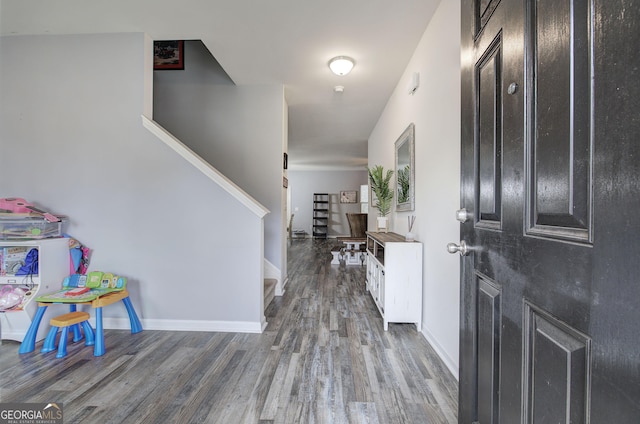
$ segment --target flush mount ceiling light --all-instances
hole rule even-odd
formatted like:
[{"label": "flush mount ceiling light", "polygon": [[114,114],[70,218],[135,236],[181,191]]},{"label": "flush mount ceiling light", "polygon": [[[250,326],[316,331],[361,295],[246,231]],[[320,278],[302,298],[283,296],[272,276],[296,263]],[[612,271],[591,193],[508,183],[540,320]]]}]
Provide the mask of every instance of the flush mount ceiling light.
[{"label": "flush mount ceiling light", "polygon": [[352,58],[345,56],[338,56],[333,58],[329,62],[329,66],[333,73],[339,76],[343,76],[348,74],[354,66],[355,62]]}]

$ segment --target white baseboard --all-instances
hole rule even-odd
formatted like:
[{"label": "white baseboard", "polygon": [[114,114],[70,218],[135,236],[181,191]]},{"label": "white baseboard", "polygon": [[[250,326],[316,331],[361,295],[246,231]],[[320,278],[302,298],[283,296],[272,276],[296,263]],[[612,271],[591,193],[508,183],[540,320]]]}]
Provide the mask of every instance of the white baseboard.
[{"label": "white baseboard", "polygon": [[[183,331],[220,332],[257,333],[262,333],[267,324],[263,317],[262,322],[240,322],[218,321],[186,320],[146,319],[140,319],[141,323],[144,330]],[[130,322],[128,318],[108,318],[104,317],[103,322],[105,329],[117,329],[130,330]],[[95,319],[94,316],[89,320],[95,329]]]},{"label": "white baseboard", "polygon": [[456,381],[459,381],[458,367],[458,363],[450,357],[442,347],[428,330],[423,325],[422,333],[425,338],[436,352],[445,365],[449,370],[452,374]]}]

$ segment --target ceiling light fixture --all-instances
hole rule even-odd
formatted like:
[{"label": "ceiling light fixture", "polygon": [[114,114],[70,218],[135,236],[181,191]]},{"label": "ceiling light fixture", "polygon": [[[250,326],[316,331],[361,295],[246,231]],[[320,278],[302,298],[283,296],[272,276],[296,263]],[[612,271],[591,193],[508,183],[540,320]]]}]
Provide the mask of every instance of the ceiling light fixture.
[{"label": "ceiling light fixture", "polygon": [[352,58],[345,56],[338,56],[333,58],[329,62],[329,66],[333,73],[339,76],[343,76],[348,74],[354,66],[355,62]]},{"label": "ceiling light fixture", "polygon": [[344,86],[343,86],[338,85],[334,87],[334,92],[339,93],[343,93],[344,91]]}]

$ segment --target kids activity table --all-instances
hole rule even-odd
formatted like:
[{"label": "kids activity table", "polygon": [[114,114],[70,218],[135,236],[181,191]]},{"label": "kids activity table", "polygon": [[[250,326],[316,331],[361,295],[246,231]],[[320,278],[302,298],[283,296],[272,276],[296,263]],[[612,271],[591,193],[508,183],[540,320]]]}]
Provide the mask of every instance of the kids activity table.
[{"label": "kids activity table", "polygon": [[57,304],[69,304],[71,313],[76,311],[77,305],[81,305],[90,304],[95,311],[96,330],[94,350],[94,356],[102,356],[106,352],[104,340],[102,308],[120,301],[122,301],[127,311],[130,321],[131,333],[135,334],[142,331],[142,327],[134,308],[130,300],[128,290],[122,290],[105,292],[107,293],[94,292],[95,296],[90,300],[85,297],[74,299],[62,298],[60,297],[56,298],[56,294],[43,297],[37,299],[39,307],[19,349],[20,354],[32,352],[35,348],[35,341],[39,326],[46,310],[50,305]]}]

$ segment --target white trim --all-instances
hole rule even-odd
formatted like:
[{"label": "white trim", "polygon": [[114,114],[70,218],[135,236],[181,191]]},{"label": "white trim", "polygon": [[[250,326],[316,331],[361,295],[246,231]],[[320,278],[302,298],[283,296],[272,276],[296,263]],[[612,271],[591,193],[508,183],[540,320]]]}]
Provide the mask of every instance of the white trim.
[{"label": "white trim", "polygon": [[204,160],[156,122],[142,115],[142,125],[195,167],[239,201],[254,213],[262,219],[270,211],[212,166]]},{"label": "white trim", "polygon": [[262,314],[261,321],[261,329],[260,333],[262,333],[266,328],[268,324],[267,320],[266,322],[266,317],[263,315]]},{"label": "white trim", "polygon": [[289,163],[288,170],[293,171],[314,171],[312,172],[321,171],[367,171],[367,163],[362,164],[346,165],[335,165],[337,166],[329,165],[298,165]]},{"label": "white trim", "polygon": [[[140,319],[143,330],[177,331],[223,332],[252,333],[262,333],[267,324],[263,317],[262,322],[246,322],[224,321],[184,320],[152,319]],[[103,320],[104,329],[130,330],[130,322],[128,318],[109,318],[105,317]],[[95,329],[95,317],[91,317],[90,322]]]},{"label": "white trim", "polygon": [[424,326],[421,332],[425,338],[431,346],[436,352],[445,365],[449,370],[452,374],[456,381],[459,381],[459,377],[457,361],[455,361],[447,355],[446,351],[442,347],[437,341],[433,335]]},{"label": "white trim", "polygon": [[282,296],[284,293],[284,286],[282,280],[281,270],[276,267],[276,266],[266,259],[264,259],[264,279],[273,279],[277,280],[276,286],[274,292],[275,296]]}]

